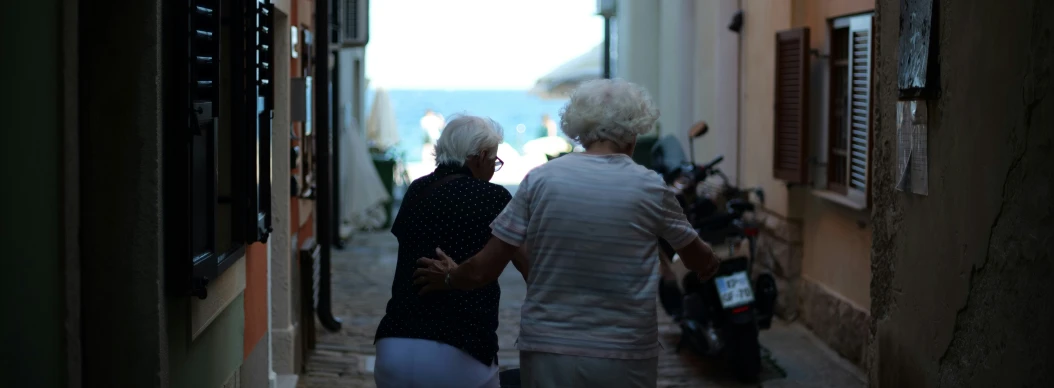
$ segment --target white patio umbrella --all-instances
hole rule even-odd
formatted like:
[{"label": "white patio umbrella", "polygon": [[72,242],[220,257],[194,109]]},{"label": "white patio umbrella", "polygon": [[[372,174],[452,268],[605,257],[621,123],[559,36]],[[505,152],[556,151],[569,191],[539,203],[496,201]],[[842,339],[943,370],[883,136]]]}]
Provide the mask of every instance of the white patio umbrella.
[{"label": "white patio umbrella", "polygon": [[399,142],[398,128],[394,111],[391,105],[391,101],[387,91],[382,88],[377,88],[375,94],[372,107],[367,119],[367,138],[373,141],[382,147],[389,147]]},{"label": "white patio umbrella", "polygon": [[342,239],[348,237],[352,231],[366,228],[370,229],[381,227],[387,218],[385,205],[392,199],[385,188],[369,153],[369,147],[354,122],[344,126],[340,138],[342,142],[340,157],[342,168],[340,180],[340,192],[343,197],[340,202],[341,227],[340,232]]},{"label": "white patio umbrella", "polygon": [[590,80],[603,78],[602,46],[598,46],[566,62],[538,80],[530,92],[542,98],[566,98],[580,83]]}]

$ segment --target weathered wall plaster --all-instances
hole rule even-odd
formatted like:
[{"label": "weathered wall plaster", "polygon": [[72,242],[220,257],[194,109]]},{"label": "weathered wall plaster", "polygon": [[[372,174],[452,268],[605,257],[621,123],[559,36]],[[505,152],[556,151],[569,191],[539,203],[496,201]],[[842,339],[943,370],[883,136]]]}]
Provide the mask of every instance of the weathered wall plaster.
[{"label": "weathered wall plaster", "polygon": [[929,196],[916,196],[895,191],[895,112],[900,0],[879,0],[878,19],[876,128],[871,299],[870,384],[877,387],[995,387],[1054,386],[1054,311],[1049,307],[1050,283],[1054,270],[1051,254],[1054,237],[1051,183],[1054,179],[1054,154],[1050,153],[1054,134],[1054,97],[1051,77],[1054,66],[1054,2],[1043,0],[1008,2],[940,0],[933,32],[938,38],[940,51],[935,64],[942,88],[940,97],[929,104]]}]

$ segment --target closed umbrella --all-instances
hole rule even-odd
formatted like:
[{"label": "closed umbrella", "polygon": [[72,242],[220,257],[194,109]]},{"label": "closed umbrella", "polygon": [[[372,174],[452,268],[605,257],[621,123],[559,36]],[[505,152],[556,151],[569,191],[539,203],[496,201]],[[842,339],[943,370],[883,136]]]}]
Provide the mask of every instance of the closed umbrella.
[{"label": "closed umbrella", "polygon": [[394,145],[399,142],[398,128],[395,115],[388,92],[382,88],[378,88],[375,93],[371,110],[367,119],[367,137],[382,148],[386,148]]},{"label": "closed umbrella", "polygon": [[340,211],[341,223],[340,235],[342,239],[349,237],[353,230],[381,228],[387,220],[387,205],[392,199],[375,167],[369,152],[369,147],[354,122],[345,126],[340,138],[342,142],[340,157],[342,175],[340,181],[342,198]]}]

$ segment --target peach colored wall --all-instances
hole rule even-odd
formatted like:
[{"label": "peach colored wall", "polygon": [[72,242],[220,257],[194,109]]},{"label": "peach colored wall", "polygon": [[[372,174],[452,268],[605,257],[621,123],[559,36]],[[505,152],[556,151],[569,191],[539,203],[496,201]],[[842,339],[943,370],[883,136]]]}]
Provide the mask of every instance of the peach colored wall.
[{"label": "peach colored wall", "polygon": [[246,266],[246,279],[244,297],[245,323],[243,349],[243,357],[247,358],[266,333],[268,328],[267,301],[268,284],[267,249],[266,243],[255,243],[246,248]]},{"label": "peach colored wall", "polygon": [[775,33],[791,27],[791,1],[743,0],[741,4],[745,16],[742,32],[742,45],[741,122],[740,153],[741,171],[740,182],[743,187],[761,187],[766,193],[766,209],[783,216],[790,216],[789,195],[784,183],[773,178],[774,117],[773,113],[774,99]]},{"label": "peach colored wall", "polygon": [[[773,179],[774,97],[775,36],[778,31],[803,26],[810,27],[810,46],[826,51],[827,41],[827,19],[874,9],[874,0],[743,0],[741,4],[745,15],[742,42],[741,135],[740,151],[742,187],[760,186],[766,193],[766,209],[781,216],[801,220],[803,227],[803,277],[820,284],[861,308],[869,308],[871,229],[866,223],[868,212],[851,210],[812,195],[809,187],[787,188],[784,182]],[[824,117],[810,117],[822,124]],[[824,88],[811,93],[824,94]],[[863,228],[858,221],[865,221]]]},{"label": "peach colored wall", "polygon": [[875,0],[794,0],[794,9],[792,15],[792,26],[808,26],[811,31],[811,47],[825,47],[827,23],[829,19],[874,10]]},{"label": "peach colored wall", "polygon": [[868,311],[870,307],[870,283],[871,277],[870,254],[872,238],[869,220],[869,212],[853,210],[819,197],[813,197],[808,201],[803,228],[803,251],[802,276],[808,280],[822,285],[863,310]]}]

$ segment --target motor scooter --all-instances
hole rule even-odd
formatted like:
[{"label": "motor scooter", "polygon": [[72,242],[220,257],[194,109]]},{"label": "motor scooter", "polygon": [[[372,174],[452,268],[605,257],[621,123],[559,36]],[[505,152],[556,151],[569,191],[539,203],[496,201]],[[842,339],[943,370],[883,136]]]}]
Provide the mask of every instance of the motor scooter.
[{"label": "motor scooter", "polygon": [[[663,175],[675,190],[687,217],[702,239],[713,246],[728,245],[729,255],[722,260],[717,273],[712,279],[702,280],[694,273],[690,272],[683,277],[681,288],[667,278],[660,285],[660,300],[663,307],[675,320],[681,328],[681,339],[678,345],[678,352],[686,346],[703,355],[719,357],[726,361],[735,376],[743,380],[754,380],[760,372],[760,345],[758,341],[759,330],[770,328],[777,292],[775,281],[771,274],[764,273],[753,276],[753,264],[756,253],[758,226],[745,217],[756,209],[750,199],[752,193],[763,204],[763,192],[757,189],[743,190],[729,184],[728,179],[717,167],[724,159],[720,156],[705,164],[683,163],[672,165],[680,148],[676,142],[663,139],[657,143],[654,151],[656,171]],[[698,185],[712,177],[718,177],[720,182],[717,189],[706,195],[697,195]],[[663,257],[672,259],[663,264],[670,266],[677,258],[670,245],[660,240]],[[747,244],[747,254],[736,254],[736,247]],[[693,129],[690,139],[705,134],[706,130],[698,131]]]}]

